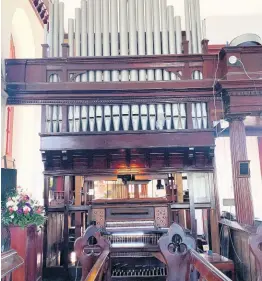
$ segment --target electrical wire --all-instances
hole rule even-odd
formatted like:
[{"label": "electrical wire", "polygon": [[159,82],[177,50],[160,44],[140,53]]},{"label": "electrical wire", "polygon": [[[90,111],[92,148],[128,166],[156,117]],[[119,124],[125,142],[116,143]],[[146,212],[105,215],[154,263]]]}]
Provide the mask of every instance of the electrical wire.
[{"label": "electrical wire", "polygon": [[75,276],[75,280],[73,281],[77,281],[77,276],[78,278],[77,274],[77,270],[79,266],[80,261],[78,260],[76,268]]}]

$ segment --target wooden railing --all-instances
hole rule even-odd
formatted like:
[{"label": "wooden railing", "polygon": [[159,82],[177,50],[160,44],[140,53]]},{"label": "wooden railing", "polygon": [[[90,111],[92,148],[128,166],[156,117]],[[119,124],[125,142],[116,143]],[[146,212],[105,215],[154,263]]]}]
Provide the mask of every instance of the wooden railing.
[{"label": "wooden railing", "polygon": [[167,280],[174,281],[172,280],[180,281],[184,281],[188,280],[195,281],[230,281],[230,279],[205,259],[201,255],[195,251],[196,245],[194,238],[186,234],[180,225],[173,223],[170,228],[167,235],[162,236],[159,240],[159,246],[166,263],[168,270]]},{"label": "wooden railing", "polygon": [[109,249],[105,249],[99,257],[89,273],[85,280],[86,281],[101,281],[103,277],[104,274],[106,274],[107,268],[107,264],[109,253]]},{"label": "wooden railing", "polygon": [[229,278],[214,266],[205,259],[197,252],[193,249],[190,249],[191,259],[191,264],[194,270],[196,271],[195,275],[196,280],[207,281],[230,281],[231,279]]}]

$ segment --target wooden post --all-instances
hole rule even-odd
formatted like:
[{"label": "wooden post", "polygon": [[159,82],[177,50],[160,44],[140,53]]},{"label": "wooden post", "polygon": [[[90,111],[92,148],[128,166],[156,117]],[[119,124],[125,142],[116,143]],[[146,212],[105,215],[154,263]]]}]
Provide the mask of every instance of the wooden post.
[{"label": "wooden post", "polygon": [[254,222],[254,214],[250,183],[249,177],[240,177],[239,172],[239,161],[248,161],[247,155],[246,140],[245,127],[243,122],[244,118],[241,116],[235,116],[232,118],[227,118],[230,123],[229,129],[230,135],[231,161],[232,161],[232,178],[233,182],[236,213],[237,221],[240,223],[252,225]]},{"label": "wooden post", "polygon": [[188,180],[189,196],[190,212],[191,230],[192,235],[196,240],[197,236],[197,228],[195,216],[195,212],[194,195],[193,177],[191,173],[188,173]]},{"label": "wooden post", "polygon": [[138,199],[139,197],[139,188],[138,184],[135,184],[134,187],[134,198]]},{"label": "wooden post", "polygon": [[[75,176],[75,206],[81,206],[81,197],[82,181],[82,177],[80,176]],[[81,212],[79,211],[75,213],[75,239],[76,239],[81,236],[81,228],[82,224],[81,217]]]},{"label": "wooden post", "polygon": [[64,239],[64,249],[63,247],[64,255],[63,254],[64,262],[64,267],[67,271],[68,269],[68,258],[69,250],[68,252],[69,234],[69,227],[68,223],[69,209],[69,203],[70,193],[72,189],[73,185],[73,177],[71,176],[65,176],[64,185],[64,192],[65,190],[64,199],[65,208],[64,213],[64,229],[63,233]]},{"label": "wooden post", "polygon": [[262,137],[258,137],[258,141],[259,153],[260,164],[261,172],[261,178],[262,176]]},{"label": "wooden post", "polygon": [[[184,199],[183,192],[183,188],[182,173],[176,173],[176,177],[177,194],[177,202],[179,203],[183,203]],[[179,224],[183,227],[185,228],[185,210],[179,210]]]}]

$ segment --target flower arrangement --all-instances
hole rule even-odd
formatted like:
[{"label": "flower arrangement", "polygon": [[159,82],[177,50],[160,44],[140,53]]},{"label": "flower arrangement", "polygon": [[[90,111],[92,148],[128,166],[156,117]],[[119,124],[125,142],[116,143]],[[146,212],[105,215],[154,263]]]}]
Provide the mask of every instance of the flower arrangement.
[{"label": "flower arrangement", "polygon": [[30,225],[34,224],[38,226],[42,226],[45,222],[46,218],[44,214],[44,209],[37,200],[30,198],[28,194],[20,187],[18,187],[16,192],[9,197],[5,203],[5,207],[2,211],[2,221],[4,225],[14,226],[18,226],[24,228]]}]

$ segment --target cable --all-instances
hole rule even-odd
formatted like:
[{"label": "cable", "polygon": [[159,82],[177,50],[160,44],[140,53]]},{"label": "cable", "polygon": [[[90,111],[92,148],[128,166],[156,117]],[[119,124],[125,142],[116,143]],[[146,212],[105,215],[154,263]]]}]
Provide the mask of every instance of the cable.
[{"label": "cable", "polygon": [[80,260],[78,260],[76,268],[75,276],[75,280],[73,281],[77,281],[77,270],[79,266]]},{"label": "cable", "polygon": [[254,87],[256,92],[257,92],[256,83],[255,85],[255,80],[249,76],[249,74],[247,72],[243,63],[239,58],[238,60],[241,64],[243,68],[244,72],[248,78],[252,81],[253,81]]}]

